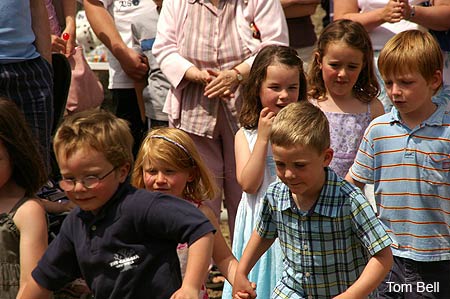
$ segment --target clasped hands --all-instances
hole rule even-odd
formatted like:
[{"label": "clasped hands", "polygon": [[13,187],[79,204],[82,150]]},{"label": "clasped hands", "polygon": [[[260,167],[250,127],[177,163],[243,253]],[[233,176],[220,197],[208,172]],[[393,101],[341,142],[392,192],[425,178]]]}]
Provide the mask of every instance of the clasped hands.
[{"label": "clasped hands", "polygon": [[239,84],[237,77],[237,73],[233,70],[223,70],[219,71],[211,70],[200,70],[196,67],[191,67],[186,71],[185,78],[190,81],[200,84],[205,85],[204,91],[204,95],[210,99],[218,97],[224,99],[229,99],[234,97],[234,93],[237,88]]},{"label": "clasped hands", "polygon": [[408,1],[409,0],[390,0],[386,5],[383,10],[382,13],[382,17],[385,22],[392,23],[396,23],[402,20],[409,20],[411,15],[411,7]]}]

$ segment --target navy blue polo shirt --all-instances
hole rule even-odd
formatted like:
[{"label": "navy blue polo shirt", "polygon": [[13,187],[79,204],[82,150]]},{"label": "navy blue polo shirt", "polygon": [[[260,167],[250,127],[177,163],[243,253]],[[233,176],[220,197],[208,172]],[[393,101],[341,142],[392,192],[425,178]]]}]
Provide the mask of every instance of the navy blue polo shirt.
[{"label": "navy blue polo shirt", "polygon": [[211,223],[198,209],[188,202],[169,195],[137,189],[125,182],[97,215],[76,208],[67,216],[56,239],[52,241],[44,255],[32,273],[33,278],[42,286],[50,290],[57,290],[77,277],[83,277],[97,298],[155,298],[168,299],[181,285],[180,267],[176,251],[177,244],[186,242],[190,245],[204,235],[215,230]]}]

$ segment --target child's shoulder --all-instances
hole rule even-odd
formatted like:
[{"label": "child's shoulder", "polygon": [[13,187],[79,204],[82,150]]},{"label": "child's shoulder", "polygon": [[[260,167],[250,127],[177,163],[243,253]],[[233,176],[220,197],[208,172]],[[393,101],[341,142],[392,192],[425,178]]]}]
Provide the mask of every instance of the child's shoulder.
[{"label": "child's shoulder", "polygon": [[289,189],[287,185],[282,182],[278,180],[276,181],[271,183],[268,187],[265,195],[274,198],[279,198],[286,197],[288,194],[289,196]]}]

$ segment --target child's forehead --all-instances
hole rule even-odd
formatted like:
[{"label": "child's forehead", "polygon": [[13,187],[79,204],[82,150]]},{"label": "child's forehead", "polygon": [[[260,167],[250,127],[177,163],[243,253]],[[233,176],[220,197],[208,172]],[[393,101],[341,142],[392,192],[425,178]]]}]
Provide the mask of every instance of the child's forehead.
[{"label": "child's forehead", "polygon": [[285,158],[300,157],[304,158],[308,157],[312,155],[317,155],[318,153],[317,149],[310,145],[302,144],[291,144],[287,145],[273,145],[272,148],[274,157],[277,157],[281,159]]},{"label": "child's forehead", "polygon": [[383,79],[386,80],[406,80],[415,78],[420,77],[422,77],[422,74],[417,70],[411,68],[407,69],[406,68],[402,69],[393,69],[386,72],[382,75]]},{"label": "child's forehead", "polygon": [[94,157],[97,159],[99,158],[106,159],[106,156],[104,152],[100,151],[93,147],[89,145],[75,145],[77,146],[73,146],[65,148],[60,148],[59,152],[59,156],[64,157],[66,158],[64,159],[84,159],[90,157]]},{"label": "child's forehead", "polygon": [[174,168],[175,164],[176,163],[170,163],[167,161],[160,159],[159,159],[152,157],[146,157],[145,159],[144,157],[143,164],[144,168],[150,168],[148,167],[161,169],[164,168]]}]

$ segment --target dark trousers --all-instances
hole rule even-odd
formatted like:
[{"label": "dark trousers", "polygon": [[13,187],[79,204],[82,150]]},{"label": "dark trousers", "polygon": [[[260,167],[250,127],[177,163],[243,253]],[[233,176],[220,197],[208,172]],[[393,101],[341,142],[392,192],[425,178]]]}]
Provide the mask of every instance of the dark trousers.
[{"label": "dark trousers", "polygon": [[136,93],[134,87],[129,89],[113,89],[111,90],[113,102],[117,104],[116,112],[115,114],[120,118],[124,119],[128,121],[130,126],[131,132],[134,138],[133,153],[135,157],[139,149],[141,143],[146,133],[148,128],[147,123],[143,123],[140,116],[139,106],[138,106]]},{"label": "dark trousers", "polygon": [[450,299],[450,261],[426,262],[419,262],[404,258],[394,257],[394,263],[391,270],[378,288],[378,298],[415,299],[421,298],[440,299]]},{"label": "dark trousers", "polygon": [[0,95],[8,98],[16,103],[23,112],[27,121],[40,144],[45,163],[50,170],[51,135],[53,120],[53,68],[42,56],[34,59],[14,63],[0,64]]}]

